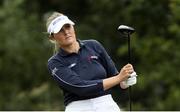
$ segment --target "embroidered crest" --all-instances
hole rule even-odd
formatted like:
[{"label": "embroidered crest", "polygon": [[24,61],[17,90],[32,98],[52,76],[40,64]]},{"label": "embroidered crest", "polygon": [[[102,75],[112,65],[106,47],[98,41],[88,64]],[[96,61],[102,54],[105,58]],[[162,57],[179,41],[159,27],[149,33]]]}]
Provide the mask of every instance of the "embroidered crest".
[{"label": "embroidered crest", "polygon": [[55,75],[58,69],[55,67],[52,71],[52,75]]}]

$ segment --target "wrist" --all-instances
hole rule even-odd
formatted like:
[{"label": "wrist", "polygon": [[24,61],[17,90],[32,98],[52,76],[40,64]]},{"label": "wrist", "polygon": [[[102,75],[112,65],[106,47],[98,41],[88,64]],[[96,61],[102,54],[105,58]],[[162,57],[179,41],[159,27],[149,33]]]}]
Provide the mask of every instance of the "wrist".
[{"label": "wrist", "polygon": [[120,74],[116,75],[117,80],[118,78],[119,83],[123,81],[121,74],[119,73]]}]

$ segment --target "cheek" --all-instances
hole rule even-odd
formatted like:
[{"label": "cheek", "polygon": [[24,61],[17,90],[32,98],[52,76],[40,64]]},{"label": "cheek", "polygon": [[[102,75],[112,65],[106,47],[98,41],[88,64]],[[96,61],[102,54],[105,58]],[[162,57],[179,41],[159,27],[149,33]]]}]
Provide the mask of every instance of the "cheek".
[{"label": "cheek", "polygon": [[62,44],[64,40],[63,37],[57,37],[56,40],[59,44]]},{"label": "cheek", "polygon": [[71,33],[72,36],[75,37],[76,37],[75,32],[75,30],[72,30]]},{"label": "cheek", "polygon": [[55,34],[54,37],[55,40],[57,41],[61,41],[63,38],[63,36],[59,34]]},{"label": "cheek", "polygon": [[62,37],[55,35],[54,36],[53,40],[60,44],[61,44],[62,40],[63,42]]}]

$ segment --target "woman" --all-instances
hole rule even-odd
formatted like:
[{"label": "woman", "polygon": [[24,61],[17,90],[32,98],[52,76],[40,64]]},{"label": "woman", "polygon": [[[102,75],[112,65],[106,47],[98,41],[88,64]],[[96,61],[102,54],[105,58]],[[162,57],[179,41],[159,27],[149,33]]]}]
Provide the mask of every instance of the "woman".
[{"label": "woman", "polygon": [[119,108],[112,98],[110,91],[110,89],[116,85],[120,84],[122,88],[128,88],[127,84],[123,83],[122,82],[127,80],[131,75],[134,72],[133,67],[130,63],[126,65],[118,72],[113,62],[101,44],[95,40],[77,40],[74,28],[74,23],[66,16],[58,12],[54,12],[47,20],[46,27],[47,25],[47,30],[49,34],[49,39],[55,44],[57,52],[48,60],[48,68],[53,77],[57,82],[59,86],[63,91],[64,95],[65,112],[119,112],[120,110]]}]

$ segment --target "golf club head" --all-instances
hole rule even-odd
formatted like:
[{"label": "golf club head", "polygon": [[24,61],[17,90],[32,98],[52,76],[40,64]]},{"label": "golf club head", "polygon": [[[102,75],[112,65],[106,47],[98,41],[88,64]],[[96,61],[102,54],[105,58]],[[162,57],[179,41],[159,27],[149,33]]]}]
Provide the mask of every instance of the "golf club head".
[{"label": "golf club head", "polygon": [[135,29],[131,27],[125,25],[121,25],[118,27],[118,31],[123,34],[131,34],[135,32]]}]

